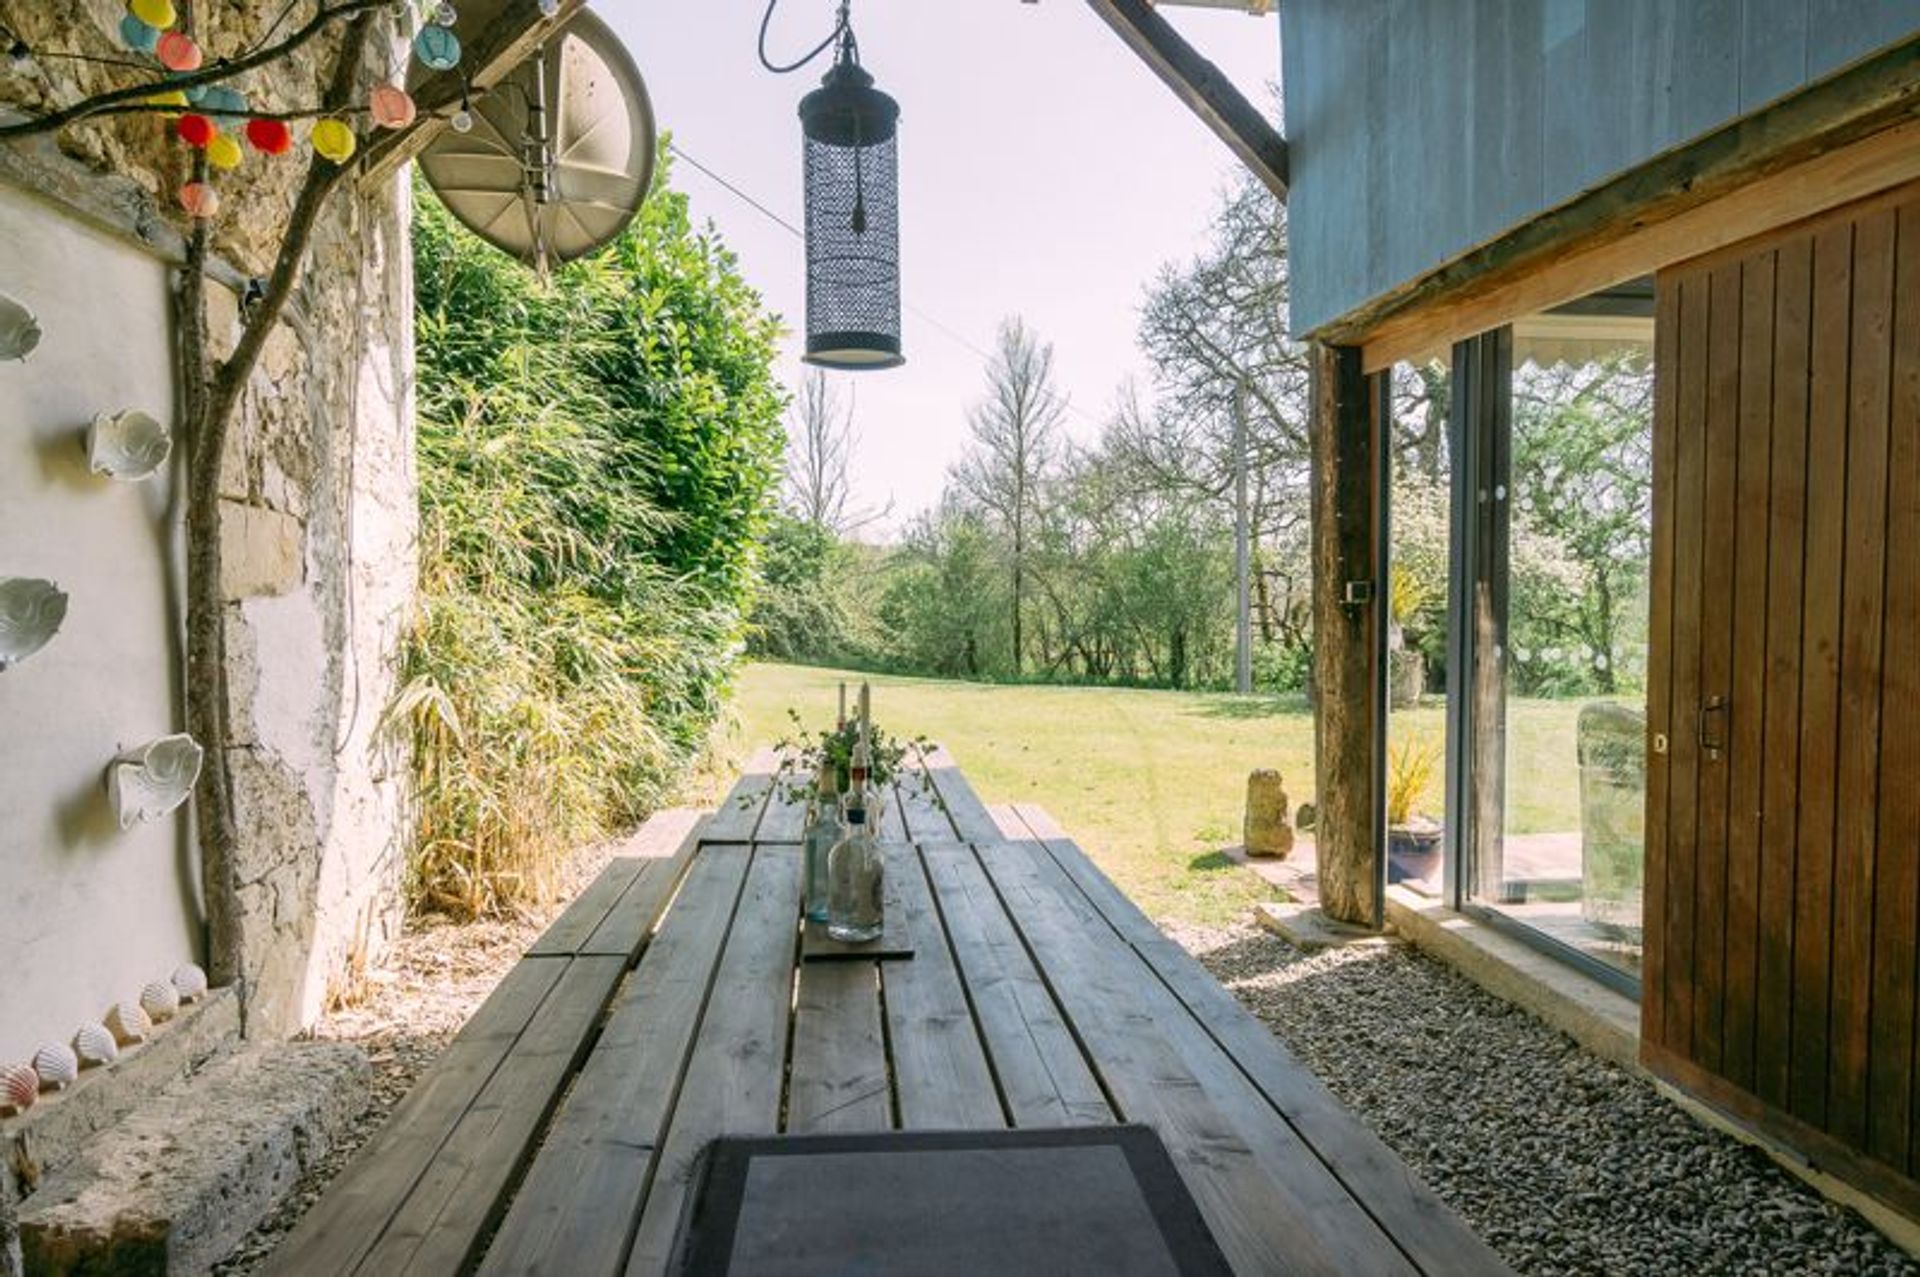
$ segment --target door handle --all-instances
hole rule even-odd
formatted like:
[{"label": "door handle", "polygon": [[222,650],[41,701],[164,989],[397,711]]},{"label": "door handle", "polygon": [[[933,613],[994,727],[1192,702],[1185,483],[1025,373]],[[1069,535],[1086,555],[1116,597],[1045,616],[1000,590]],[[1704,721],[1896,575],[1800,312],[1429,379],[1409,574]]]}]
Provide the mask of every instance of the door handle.
[{"label": "door handle", "polygon": [[1721,695],[1709,698],[1698,711],[1696,730],[1698,743],[1708,760],[1718,760],[1726,750],[1725,735],[1721,729],[1729,710],[1729,699]]}]

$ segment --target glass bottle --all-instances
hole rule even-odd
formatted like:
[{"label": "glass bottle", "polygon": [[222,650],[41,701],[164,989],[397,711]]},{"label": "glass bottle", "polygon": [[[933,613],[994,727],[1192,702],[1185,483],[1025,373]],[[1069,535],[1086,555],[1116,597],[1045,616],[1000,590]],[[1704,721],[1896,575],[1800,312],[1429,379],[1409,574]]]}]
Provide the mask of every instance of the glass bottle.
[{"label": "glass bottle", "polygon": [[829,899],[828,932],[832,939],[847,943],[863,943],[878,939],[884,931],[883,902],[883,859],[881,849],[868,820],[869,812],[866,785],[871,763],[864,737],[855,752],[845,813],[846,829],[843,837],[834,846],[828,856]]},{"label": "glass bottle", "polygon": [[829,890],[828,867],[831,850],[843,837],[843,829],[835,766],[828,760],[819,769],[812,817],[804,835],[805,861],[805,909],[807,920],[826,923],[828,916]]}]

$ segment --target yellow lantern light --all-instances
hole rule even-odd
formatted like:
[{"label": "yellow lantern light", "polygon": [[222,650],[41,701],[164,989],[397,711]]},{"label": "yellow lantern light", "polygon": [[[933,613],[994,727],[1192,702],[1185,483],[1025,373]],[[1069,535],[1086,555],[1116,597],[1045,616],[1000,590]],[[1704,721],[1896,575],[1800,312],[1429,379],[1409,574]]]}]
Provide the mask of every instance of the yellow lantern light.
[{"label": "yellow lantern light", "polygon": [[311,131],[310,140],[316,152],[334,164],[345,164],[357,151],[357,138],[351,127],[342,121],[335,119],[324,119],[315,123]]},{"label": "yellow lantern light", "polygon": [[131,0],[129,7],[134,16],[150,27],[164,31],[174,26],[177,20],[177,15],[173,0]]},{"label": "yellow lantern light", "polygon": [[220,134],[212,139],[206,149],[208,161],[213,168],[224,171],[230,171],[239,167],[244,158],[244,150],[236,139],[227,134]]}]

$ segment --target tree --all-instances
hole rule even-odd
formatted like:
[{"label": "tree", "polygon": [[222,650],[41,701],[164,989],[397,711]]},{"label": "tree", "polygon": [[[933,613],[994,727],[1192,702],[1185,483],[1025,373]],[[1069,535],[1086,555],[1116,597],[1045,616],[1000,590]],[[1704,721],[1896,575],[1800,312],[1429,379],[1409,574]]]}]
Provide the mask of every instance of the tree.
[{"label": "tree", "polygon": [[854,402],[849,401],[842,412],[840,396],[823,371],[815,369],[805,379],[791,407],[785,482],[788,507],[799,521],[837,536],[844,536],[882,516],[883,511],[861,511],[850,508],[852,497],[851,463],[857,442]]},{"label": "tree", "polygon": [[1053,345],[1041,342],[1019,317],[1012,317],[1001,324],[995,356],[988,369],[988,392],[968,417],[974,446],[950,473],[952,483],[967,500],[989,515],[1005,538],[1010,580],[1011,659],[1014,676],[1021,674],[1024,650],[1023,618],[1042,488],[1058,457],[1057,431],[1064,412],[1064,401],[1053,387]]}]

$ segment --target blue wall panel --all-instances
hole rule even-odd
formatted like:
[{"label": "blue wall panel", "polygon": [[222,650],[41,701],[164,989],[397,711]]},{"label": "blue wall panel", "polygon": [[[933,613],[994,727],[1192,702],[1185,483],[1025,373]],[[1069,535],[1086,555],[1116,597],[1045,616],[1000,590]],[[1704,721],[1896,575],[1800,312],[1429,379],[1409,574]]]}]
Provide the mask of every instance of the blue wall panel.
[{"label": "blue wall panel", "polygon": [[1280,6],[1292,180],[1290,200],[1294,332],[1310,332],[1601,183],[1920,30],[1920,0],[1289,0]]}]

